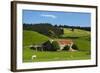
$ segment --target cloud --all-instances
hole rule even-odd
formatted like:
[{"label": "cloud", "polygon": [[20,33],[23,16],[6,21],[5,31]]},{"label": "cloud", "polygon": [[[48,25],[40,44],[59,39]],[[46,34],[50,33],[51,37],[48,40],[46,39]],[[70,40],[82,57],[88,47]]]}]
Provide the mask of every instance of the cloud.
[{"label": "cloud", "polygon": [[45,14],[41,14],[42,17],[49,17],[55,19],[57,17],[55,15]]}]

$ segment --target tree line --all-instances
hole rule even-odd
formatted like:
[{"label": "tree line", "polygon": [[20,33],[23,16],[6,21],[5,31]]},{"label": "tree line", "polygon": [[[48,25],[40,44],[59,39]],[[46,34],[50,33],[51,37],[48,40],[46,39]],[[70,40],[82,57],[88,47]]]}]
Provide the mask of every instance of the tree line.
[{"label": "tree line", "polygon": [[23,29],[26,30],[36,31],[36,32],[49,36],[53,36],[51,34],[58,36],[63,34],[63,29],[62,29],[58,27],[54,27],[52,24],[48,23],[44,23],[32,24],[28,24],[24,23],[23,25]]},{"label": "tree line", "polygon": [[68,28],[72,29],[73,32],[75,28],[76,29],[79,29],[89,31],[91,31],[91,27],[87,27],[75,26],[61,25],[56,25],[58,24],[53,25],[49,23],[44,23],[30,24],[24,23],[23,25],[23,29],[26,30],[36,31],[36,32],[46,35],[50,37],[50,36],[53,37],[57,37],[63,34],[64,34],[64,32],[63,28]]},{"label": "tree line", "polygon": [[71,28],[72,30],[75,29],[79,29],[89,31],[91,31],[91,27],[85,27],[79,26],[75,26],[63,25],[57,25],[56,23],[55,27],[59,27],[66,28]]}]

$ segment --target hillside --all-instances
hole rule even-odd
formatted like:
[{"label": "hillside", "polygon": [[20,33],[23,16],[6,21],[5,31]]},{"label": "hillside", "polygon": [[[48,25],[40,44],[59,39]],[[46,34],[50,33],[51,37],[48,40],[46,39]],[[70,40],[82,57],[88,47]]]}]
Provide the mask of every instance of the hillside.
[{"label": "hillside", "polygon": [[51,31],[55,33],[55,34],[59,36],[59,35],[63,34],[63,30],[58,27],[53,26],[52,24],[46,23],[39,23],[37,24],[23,24],[23,29],[26,30],[36,31],[37,32],[45,35],[50,36],[49,33],[49,31]]},{"label": "hillside", "polygon": [[[37,51],[33,50],[28,47],[24,47],[32,44],[40,44],[48,40],[50,38],[44,35],[34,31],[24,30],[23,33],[23,47],[24,45],[23,50],[23,62],[36,62],[40,61],[38,62],[45,61],[53,61],[68,60],[83,60],[90,59],[91,57],[91,51],[90,53],[91,49],[91,45],[89,44],[91,44],[90,40],[91,42],[90,36],[90,32],[88,31],[77,29],[76,29],[73,31],[70,30],[72,29],[64,28],[64,34],[61,36],[59,38],[60,39],[72,39],[77,46],[78,46],[79,50],[75,52],[61,51],[60,52],[56,51],[53,52],[49,51],[44,51],[40,52],[42,51]],[[37,57],[33,60],[31,59],[32,55],[36,55]],[[55,39],[59,39],[58,38],[55,38]]]},{"label": "hillside", "polygon": [[84,51],[89,51],[90,49],[90,43],[91,39],[90,36],[90,34],[91,36],[90,31],[81,30],[79,29],[75,29],[74,31],[70,31],[72,30],[68,28],[64,28],[64,35],[61,36],[61,38],[70,39],[72,39],[79,48],[79,50]]},{"label": "hillside", "polygon": [[85,30],[77,29],[75,29],[72,33],[71,29],[67,28],[64,28],[64,36],[71,37],[83,37],[91,35],[90,34],[90,32]]},{"label": "hillside", "polygon": [[23,45],[26,46],[34,44],[40,44],[48,40],[50,38],[37,32],[33,31],[24,30],[23,33]]}]

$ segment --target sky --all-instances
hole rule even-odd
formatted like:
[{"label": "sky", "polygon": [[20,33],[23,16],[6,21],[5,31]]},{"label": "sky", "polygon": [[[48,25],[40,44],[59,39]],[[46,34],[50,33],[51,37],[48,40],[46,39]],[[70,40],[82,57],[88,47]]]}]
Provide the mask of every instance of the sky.
[{"label": "sky", "polygon": [[54,24],[59,25],[63,25],[76,26],[87,27],[91,26],[91,14],[90,13],[76,12],[64,12],[56,11],[58,12],[54,11],[43,11],[29,10],[23,10],[22,19],[23,21],[21,22],[30,24],[41,23],[51,23],[52,25],[56,25]]}]

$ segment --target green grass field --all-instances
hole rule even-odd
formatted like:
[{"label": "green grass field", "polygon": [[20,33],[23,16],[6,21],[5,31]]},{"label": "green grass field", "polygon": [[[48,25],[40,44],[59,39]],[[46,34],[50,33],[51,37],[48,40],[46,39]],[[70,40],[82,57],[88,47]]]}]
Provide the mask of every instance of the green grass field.
[{"label": "green grass field", "polygon": [[73,39],[74,43],[76,43],[79,48],[79,50],[84,51],[90,51],[90,47],[91,49],[90,44],[91,44],[90,41],[91,41],[90,36],[91,35],[89,31],[82,30],[76,29],[75,29],[73,33],[71,30],[72,29],[64,29],[64,35],[61,36],[64,38],[66,38]]},{"label": "green grass field", "polygon": [[46,36],[34,31],[30,31],[24,30],[23,35],[24,36],[23,39],[23,45],[26,46],[33,44],[40,44],[48,40],[50,38]]},{"label": "green grass field", "polygon": [[[47,52],[43,52],[37,51],[39,52],[35,51],[29,50],[29,48],[26,48],[24,52],[25,52],[27,53],[25,53],[23,58],[25,58],[24,61],[25,62],[33,62],[46,61],[55,61],[68,60],[79,60],[90,59],[90,57],[89,52],[85,51],[84,52],[80,51],[74,52],[68,52],[64,51],[56,52],[57,51],[53,52],[51,52],[45,51]],[[32,55],[36,55],[37,57],[34,59],[33,60],[31,59]],[[27,51],[28,52],[26,52],[26,51]]]},{"label": "green grass field", "polygon": [[[64,35],[61,36],[61,38],[68,39],[72,39],[77,46],[78,46],[79,50],[75,52],[61,51],[60,52],[56,51],[53,52],[47,51],[46,52],[42,51],[43,52],[39,51],[32,50],[29,48],[25,46],[28,46],[32,44],[40,44],[50,39],[49,38],[49,37],[46,36],[36,32],[32,31],[28,31],[24,30],[23,35],[24,36],[23,39],[23,62],[34,62],[49,61],[53,61],[68,60],[83,60],[92,58],[89,56],[91,56],[90,49],[91,48],[90,45],[90,40],[91,42],[90,37],[90,32],[88,31],[83,30],[75,29],[73,33],[71,30],[72,29],[65,29],[64,27]],[[33,60],[31,59],[32,55],[36,55],[37,57]]]}]

